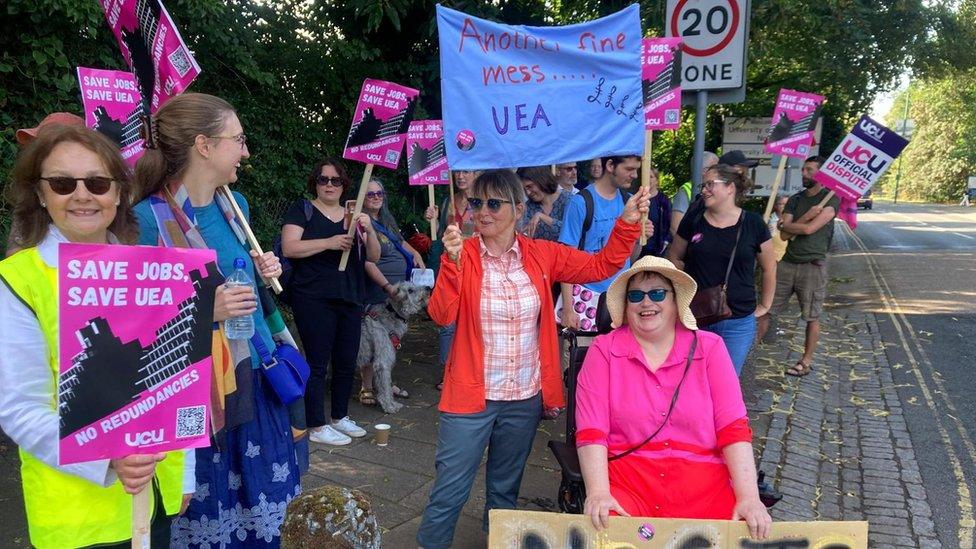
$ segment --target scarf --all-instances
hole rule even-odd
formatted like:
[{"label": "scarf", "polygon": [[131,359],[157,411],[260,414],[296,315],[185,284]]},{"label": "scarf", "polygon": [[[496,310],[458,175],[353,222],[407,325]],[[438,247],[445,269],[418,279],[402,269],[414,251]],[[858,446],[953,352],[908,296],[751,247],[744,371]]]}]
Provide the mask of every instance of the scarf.
[{"label": "scarf", "polygon": [[[220,322],[214,322],[212,352],[214,373],[211,386],[212,426],[215,434],[224,428],[232,428],[247,422],[253,418],[252,386],[253,380],[251,349],[248,340],[231,340],[226,337]],[[157,224],[160,246],[205,249],[209,248],[196,223],[195,212],[187,190],[181,182],[173,181],[148,198],[150,206]],[[264,296],[268,289],[258,283],[258,291],[266,321],[274,339],[296,345],[270,295]],[[215,195],[215,201],[234,233],[245,249],[249,248],[243,227],[227,197],[218,191]]]}]

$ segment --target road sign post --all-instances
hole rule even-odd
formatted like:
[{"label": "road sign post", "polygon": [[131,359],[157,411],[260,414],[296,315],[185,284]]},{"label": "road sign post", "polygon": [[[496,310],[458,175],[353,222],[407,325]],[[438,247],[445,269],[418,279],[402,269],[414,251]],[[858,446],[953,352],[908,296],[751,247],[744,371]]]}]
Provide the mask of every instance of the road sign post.
[{"label": "road sign post", "polygon": [[683,103],[695,102],[696,108],[695,126],[694,167],[692,171],[693,197],[699,192],[701,181],[701,169],[704,150],[706,106],[709,102],[720,103],[741,102],[745,96],[745,68],[750,9],[749,0],[667,0],[665,22],[666,37],[682,37],[683,60],[681,68]]}]

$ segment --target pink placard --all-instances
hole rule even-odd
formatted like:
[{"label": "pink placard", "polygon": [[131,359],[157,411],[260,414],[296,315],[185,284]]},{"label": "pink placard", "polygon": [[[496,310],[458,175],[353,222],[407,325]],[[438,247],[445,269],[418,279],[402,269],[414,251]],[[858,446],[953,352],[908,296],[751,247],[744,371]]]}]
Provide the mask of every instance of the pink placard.
[{"label": "pink placard", "polygon": [[415,107],[419,91],[393,83],[378,80],[366,79],[363,84],[343,154],[343,158],[395,169],[398,164]]},{"label": "pink placard", "polygon": [[213,250],[61,243],[59,247],[59,364],[58,405],[60,420],[59,464],[66,464],[209,445],[212,325],[215,289],[220,279]]},{"label": "pink placard", "polygon": [[124,58],[136,75],[142,96],[149,98],[149,108],[153,113],[170,98],[186,90],[201,70],[179,33],[175,24],[160,0],[99,0],[109,25],[119,44]]},{"label": "pink placard", "polygon": [[410,122],[406,140],[408,174],[410,185],[446,184],[450,182],[450,175],[445,149],[442,120],[420,120]]},{"label": "pink placard", "polygon": [[87,126],[107,136],[118,144],[122,156],[130,166],[134,166],[143,153],[143,140],[140,136],[142,121],[143,109],[136,79],[131,72],[78,67],[77,71]]},{"label": "pink placard", "polygon": [[802,159],[810,156],[810,148],[814,142],[816,126],[819,118],[824,97],[819,95],[786,89],[781,89],[778,97],[765,147],[767,153]]},{"label": "pink placard", "polygon": [[681,93],[681,38],[643,38],[642,43],[642,79],[644,98],[645,130],[658,130],[677,129],[680,125]]}]

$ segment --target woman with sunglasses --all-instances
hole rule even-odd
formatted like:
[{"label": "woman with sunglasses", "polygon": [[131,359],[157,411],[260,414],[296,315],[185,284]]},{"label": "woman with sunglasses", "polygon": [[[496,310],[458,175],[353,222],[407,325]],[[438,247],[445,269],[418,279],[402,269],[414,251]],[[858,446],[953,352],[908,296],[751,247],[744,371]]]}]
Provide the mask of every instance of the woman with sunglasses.
[{"label": "woman with sunglasses", "polygon": [[[365,267],[367,273],[364,317],[370,315],[371,311],[385,306],[389,297],[393,296],[396,292],[395,284],[408,280],[413,268],[424,269],[425,265],[421,255],[404,239],[394,218],[387,205],[385,188],[381,181],[374,178],[369,181],[363,210],[369,215],[376,232],[381,252],[377,262],[367,261]],[[367,406],[375,405],[377,401],[373,388],[373,364],[367,363],[360,368],[362,388],[359,394],[360,403]],[[393,384],[393,395],[400,398],[409,398],[409,393]]]},{"label": "woman with sunglasses", "polygon": [[[282,231],[282,253],[292,261],[293,271],[290,287],[294,317],[311,369],[305,396],[306,419],[312,442],[333,445],[347,445],[353,437],[363,437],[367,432],[348,416],[348,405],[352,390],[360,341],[363,309],[366,298],[366,263],[380,260],[381,250],[377,233],[369,215],[363,212],[355,222],[359,225],[353,237],[348,236],[347,209],[342,200],[351,183],[343,166],[337,159],[325,159],[314,166],[307,180],[307,191],[314,197],[311,201],[304,199],[294,204],[285,216]],[[326,416],[325,405],[327,372],[331,362],[330,415]],[[351,253],[344,272],[339,270],[341,255],[347,250]]]},{"label": "woman with sunglasses", "polygon": [[525,213],[517,226],[522,233],[532,238],[554,241],[558,240],[562,225],[563,216],[572,194],[561,190],[556,179],[549,166],[519,168],[515,173],[521,178],[527,199]]},{"label": "woman with sunglasses", "polygon": [[524,468],[542,412],[565,405],[554,315],[543,312],[553,310],[552,284],[558,282],[583,283],[603,279],[618,271],[629,257],[640,231],[640,216],[648,207],[647,191],[641,190],[629,199],[603,250],[593,255],[554,242],[531,239],[516,232],[516,222],[525,214],[524,193],[519,178],[510,170],[485,171],[475,180],[469,201],[472,210],[477,236],[463,241],[458,225],[449,225],[444,234],[445,255],[427,310],[438,325],[457,324],[456,341],[448,358],[439,410],[440,416],[435,464],[437,473],[416,539],[426,549],[450,548],[459,513],[467,500],[483,455],[487,447],[485,529],[489,509],[514,509]]},{"label": "woman with sunglasses", "polygon": [[[184,93],[165,102],[145,127],[146,149],[136,166],[136,178],[144,198],[133,208],[139,223],[139,244],[215,250],[219,270],[225,277],[234,271],[235,260],[241,259],[254,282],[250,287],[216,288],[213,343],[216,355],[226,357],[232,370],[236,389],[220,396],[216,405],[223,405],[225,427],[216,433],[214,445],[196,450],[195,478],[198,489],[185,514],[173,523],[172,547],[240,547],[277,546],[283,517],[280,511],[300,490],[297,454],[287,407],[282,404],[265,378],[257,344],[273,353],[276,339],[294,344],[271,300],[258,299],[258,280],[281,275],[280,261],[270,251],[260,256],[248,246],[242,222],[251,215],[246,199],[235,191],[230,198],[217,190],[237,181],[240,162],[250,156],[243,127],[232,105],[217,97],[199,93]],[[254,319],[254,336],[248,341],[227,339],[222,326],[228,319],[248,315]],[[245,219],[238,219],[230,200],[235,200]]]},{"label": "woman with sunglasses", "polygon": [[[773,299],[776,279],[776,260],[769,229],[758,214],[744,210],[738,205],[753,184],[737,167],[719,164],[707,170],[704,174],[701,193],[704,206],[696,214],[683,216],[668,254],[668,259],[680,266],[694,279],[700,289],[726,284],[727,303],[732,317],[702,327],[721,336],[732,358],[737,376],[741,372],[756,335],[756,318],[767,313]],[[763,271],[761,297],[757,303],[755,280],[755,266],[758,259]]]},{"label": "woman with sunglasses", "polygon": [[737,376],[725,346],[717,335],[699,330],[689,305],[697,289],[694,280],[665,259],[649,256],[639,260],[612,283],[607,292],[607,304],[615,331],[597,337],[588,351],[576,384],[576,443],[586,491],[584,510],[598,530],[608,526],[608,515],[702,519],[746,520],[752,536],[762,539],[768,535],[771,519],[759,497],[756,469],[753,460],[752,435]]},{"label": "woman with sunglasses", "polygon": [[0,340],[5,344],[0,359],[0,428],[19,446],[24,499],[32,547],[130,547],[132,495],[150,489],[152,505],[151,540],[154,546],[169,546],[172,518],[183,510],[196,486],[191,475],[184,483],[184,466],[193,467],[183,452],[153,453],[62,466],[58,465],[59,423],[56,386],[58,381],[58,313],[57,272],[59,243],[133,244],[138,232],[130,207],[132,188],[130,173],[114,144],[102,135],[83,126],[56,126],[39,129],[35,139],[23,149],[13,168],[8,192],[23,249],[0,263]]}]

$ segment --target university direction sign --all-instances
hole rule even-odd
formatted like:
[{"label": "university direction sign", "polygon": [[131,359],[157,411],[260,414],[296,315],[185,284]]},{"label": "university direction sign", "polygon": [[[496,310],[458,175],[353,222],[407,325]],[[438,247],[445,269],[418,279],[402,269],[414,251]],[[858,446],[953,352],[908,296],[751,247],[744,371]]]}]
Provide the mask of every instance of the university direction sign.
[{"label": "university direction sign", "polygon": [[682,90],[687,91],[736,89],[745,86],[745,58],[750,10],[748,0],[667,0],[665,32],[668,37],[680,37],[683,43]]}]

